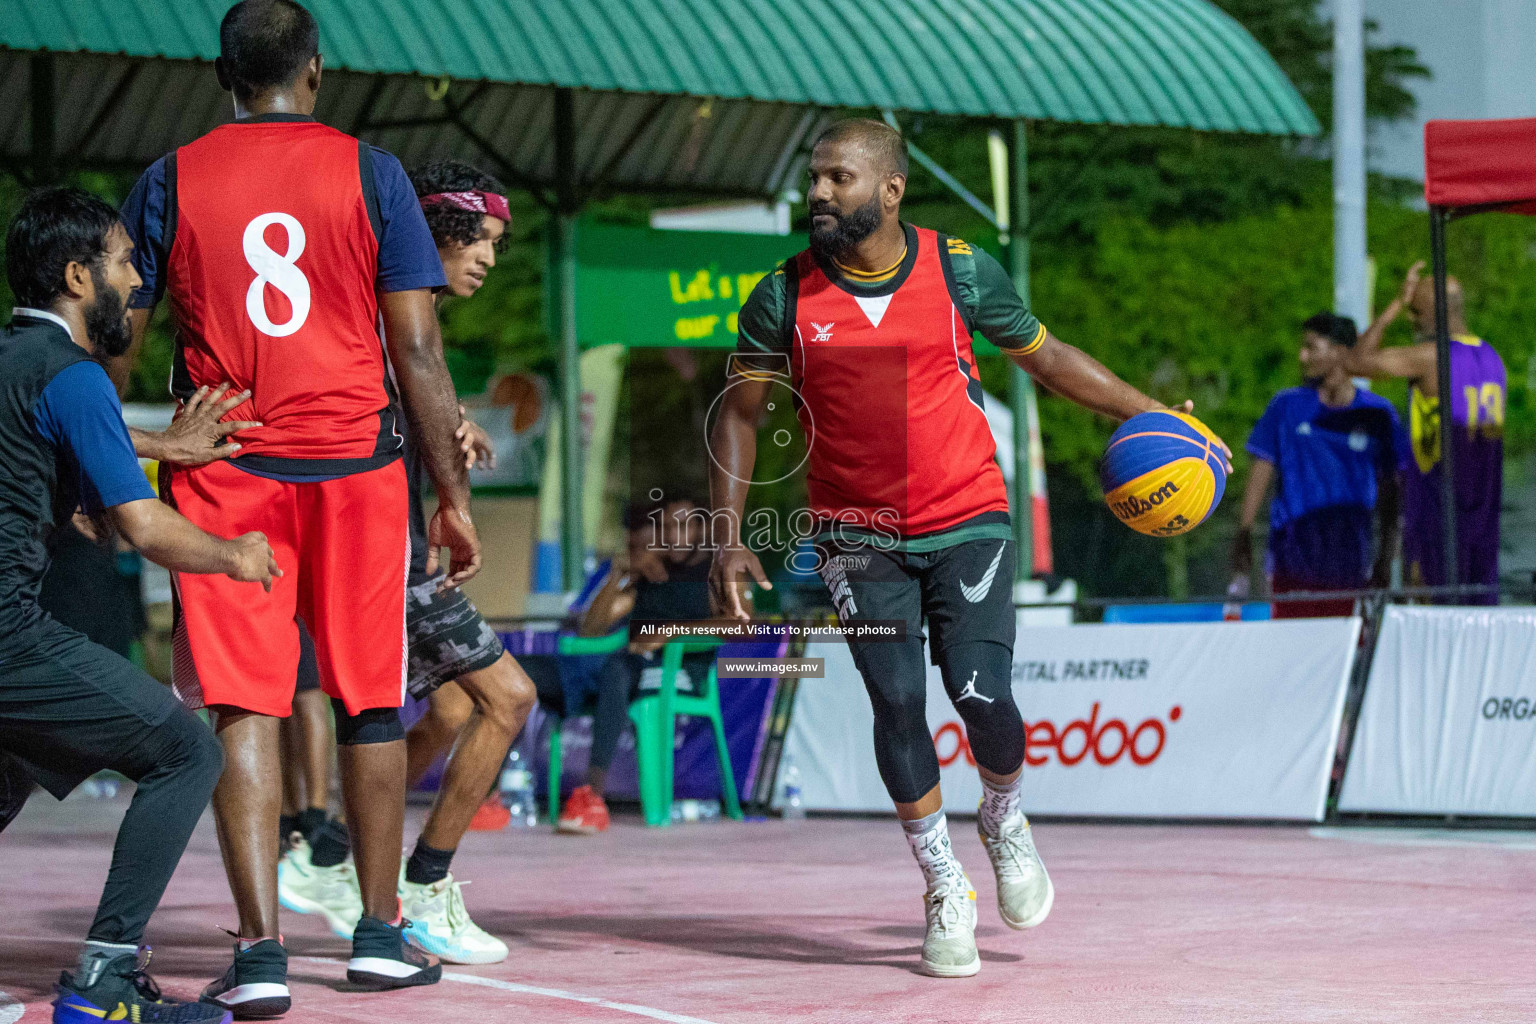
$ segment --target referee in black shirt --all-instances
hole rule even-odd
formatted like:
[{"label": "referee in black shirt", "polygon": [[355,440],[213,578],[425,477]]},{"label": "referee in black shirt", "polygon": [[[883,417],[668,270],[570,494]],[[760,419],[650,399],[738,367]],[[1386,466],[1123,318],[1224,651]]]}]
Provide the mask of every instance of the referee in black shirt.
[{"label": "referee in black shirt", "polygon": [[100,361],[125,352],[130,339],[125,300],[140,281],[130,259],[132,245],[113,208],[79,189],[53,188],[34,193],[23,203],[6,236],[6,274],[18,306],[0,336],[0,802],[0,826],[14,816],[34,780],[60,799],[98,770],[116,770],[138,784],[120,828],[107,881],[76,972],[63,975],[53,1020],[228,1021],[228,1014],[214,1005],[163,1003],[139,967],[137,947],[222,769],[221,749],[210,730],[162,686],[124,659],[50,618],[37,604],[51,539],[79,508],[103,531],[115,530],[151,560],[181,572],[222,574],[269,586],[278,569],[261,533],[223,541],[199,530],[157,499],[138,466],[113,386]]}]

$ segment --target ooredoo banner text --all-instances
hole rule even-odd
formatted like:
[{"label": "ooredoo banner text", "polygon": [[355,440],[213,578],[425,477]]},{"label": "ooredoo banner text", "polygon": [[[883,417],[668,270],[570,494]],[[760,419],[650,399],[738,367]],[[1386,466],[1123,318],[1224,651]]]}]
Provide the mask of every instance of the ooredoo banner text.
[{"label": "ooredoo banner text", "polygon": [[[1058,815],[1322,820],[1345,692],[1359,637],[1358,618],[1237,623],[1085,625],[1021,629],[1016,637],[1012,688],[1025,720],[1025,810]],[[825,657],[825,678],[800,684],[786,748],[801,771],[803,801],[810,809],[883,810],[891,806],[876,771],[869,700],[844,642],[807,645],[806,657]],[[946,809],[974,812],[981,790],[963,723],[946,694],[937,668],[929,667],[927,715],[939,758]]]}]

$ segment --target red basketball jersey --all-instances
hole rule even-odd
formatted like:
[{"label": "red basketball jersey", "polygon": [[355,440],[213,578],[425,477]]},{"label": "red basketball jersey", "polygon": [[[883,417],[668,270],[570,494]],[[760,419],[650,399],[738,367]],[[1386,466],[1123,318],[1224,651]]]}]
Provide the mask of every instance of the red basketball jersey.
[{"label": "red basketball jersey", "polygon": [[916,228],[918,251],[910,273],[893,293],[877,298],[857,297],[829,278],[808,249],[791,262],[797,281],[790,372],[800,403],[798,412],[809,446],[808,501],[817,515],[872,529],[892,529],[907,537],[947,529],[979,514],[1009,508],[1004,480],[994,459],[995,445],[985,415],[967,315],[952,293],[937,232]]},{"label": "red basketball jersey", "polygon": [[251,400],[233,411],[230,418],[262,421],[263,427],[241,433],[242,457],[310,460],[298,471],[358,472],[397,457],[401,444],[388,387],[375,284],[379,246],[371,206],[372,177],[368,151],[357,139],[315,121],[273,119],[226,124],[175,152],[174,209],[167,286],[180,332],[173,389],[183,397],[197,387],[227,381],[252,391]]}]

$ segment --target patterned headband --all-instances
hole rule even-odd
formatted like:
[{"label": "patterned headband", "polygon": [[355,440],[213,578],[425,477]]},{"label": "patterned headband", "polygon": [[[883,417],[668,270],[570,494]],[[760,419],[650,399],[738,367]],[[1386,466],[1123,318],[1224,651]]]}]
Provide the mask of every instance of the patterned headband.
[{"label": "patterned headband", "polygon": [[431,194],[420,197],[419,201],[421,206],[445,205],[455,208],[489,215],[507,222],[511,221],[509,204],[506,197],[495,193],[479,191],[457,191]]}]

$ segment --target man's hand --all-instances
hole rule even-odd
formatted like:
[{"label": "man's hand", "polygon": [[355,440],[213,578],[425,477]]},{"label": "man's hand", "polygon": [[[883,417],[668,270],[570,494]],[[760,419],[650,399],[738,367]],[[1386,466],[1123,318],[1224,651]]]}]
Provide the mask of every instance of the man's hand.
[{"label": "man's hand", "polygon": [[462,403],[459,407],[461,421],[455,435],[459,442],[461,451],[464,455],[466,469],[472,469],[478,464],[484,464],[485,469],[495,469],[496,453],[488,434],[473,420],[467,417]]},{"label": "man's hand", "polygon": [[229,436],[239,431],[262,426],[259,421],[237,421],[221,422],[222,417],[250,398],[251,391],[246,390],[225,396],[232,385],[226,382],[214,388],[202,387],[186,401],[180,413],[165,431],[157,434],[138,432],[134,438],[136,453],[143,457],[185,466],[197,466],[230,457],[242,447],[239,443],[226,441]]},{"label": "man's hand", "polygon": [[1231,566],[1234,576],[1246,577],[1251,573],[1252,565],[1252,533],[1250,529],[1240,528],[1234,537],[1231,552]]},{"label": "man's hand", "polygon": [[1419,260],[1411,265],[1405,276],[1404,282],[1397,297],[1397,301],[1400,305],[1405,306],[1410,304],[1416,291],[1426,265],[1425,260]]},{"label": "man's hand", "polygon": [[449,547],[450,559],[446,577],[439,586],[439,591],[457,587],[468,581],[479,571],[481,564],[480,543],[474,526],[467,510],[441,503],[428,524],[428,540],[429,546],[426,570],[429,576],[435,574],[438,568],[440,547]]},{"label": "man's hand", "polygon": [[232,565],[225,573],[232,580],[243,582],[260,582],[266,592],[271,593],[273,578],[283,575],[275,559],[275,555],[264,534],[260,532],[249,532],[225,542]]},{"label": "man's hand", "polygon": [[648,547],[641,547],[631,551],[629,568],[650,583],[664,583],[670,578],[665,563],[657,552]]},{"label": "man's hand", "polygon": [[765,589],[771,590],[772,586],[755,554],[744,546],[717,549],[711,566],[709,580],[712,600],[719,613],[729,618],[745,621],[750,620],[751,614],[743,599],[746,584],[741,581],[744,576],[749,576]]},{"label": "man's hand", "polygon": [[[1223,440],[1212,431],[1212,435],[1225,457],[1225,472],[1231,474],[1233,470],[1231,462],[1232,452]],[[1171,411],[1178,412],[1193,416],[1194,406],[1194,400],[1186,400],[1179,405],[1163,407]]]}]

